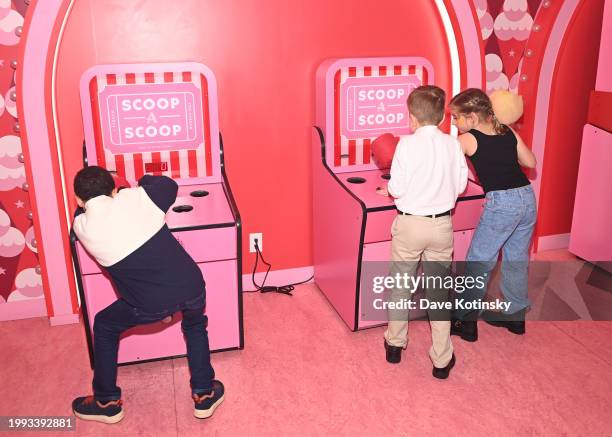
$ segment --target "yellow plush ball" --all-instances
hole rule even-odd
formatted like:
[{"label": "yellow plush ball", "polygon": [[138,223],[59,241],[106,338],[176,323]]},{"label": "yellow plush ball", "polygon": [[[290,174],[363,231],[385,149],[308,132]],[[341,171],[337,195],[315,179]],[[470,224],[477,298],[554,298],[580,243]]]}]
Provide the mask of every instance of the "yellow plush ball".
[{"label": "yellow plush ball", "polygon": [[495,90],[490,96],[494,113],[499,122],[506,125],[511,125],[521,118],[523,114],[523,98],[520,96],[512,92],[504,90]]}]

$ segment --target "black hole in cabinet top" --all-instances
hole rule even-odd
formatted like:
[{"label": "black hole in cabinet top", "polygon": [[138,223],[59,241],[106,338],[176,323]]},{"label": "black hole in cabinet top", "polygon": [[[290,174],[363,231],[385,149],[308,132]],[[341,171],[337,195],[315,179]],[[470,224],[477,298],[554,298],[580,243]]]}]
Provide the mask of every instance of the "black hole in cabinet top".
[{"label": "black hole in cabinet top", "polygon": [[210,194],[208,193],[210,192],[203,190],[196,190],[194,191],[193,191],[189,194],[193,197],[204,197]]},{"label": "black hole in cabinet top", "polygon": [[346,180],[350,183],[357,184],[361,184],[366,182],[366,179],[361,177],[350,177]]},{"label": "black hole in cabinet top", "polygon": [[381,174],[381,178],[385,179],[386,180],[390,180],[391,176],[390,173],[386,173],[382,175]]},{"label": "black hole in cabinet top", "polygon": [[193,210],[193,206],[189,205],[179,205],[172,208],[173,211],[178,213],[187,212]]}]

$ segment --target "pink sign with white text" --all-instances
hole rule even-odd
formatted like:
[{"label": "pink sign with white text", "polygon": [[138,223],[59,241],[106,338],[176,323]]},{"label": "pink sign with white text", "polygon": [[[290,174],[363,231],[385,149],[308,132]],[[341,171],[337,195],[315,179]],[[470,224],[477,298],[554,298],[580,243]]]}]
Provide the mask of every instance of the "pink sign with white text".
[{"label": "pink sign with white text", "polygon": [[202,108],[201,90],[193,83],[162,83],[107,85],[99,94],[100,122],[104,145],[114,154],[187,149],[194,149],[203,143]]},{"label": "pink sign with white text", "polygon": [[420,85],[418,77],[411,75],[409,76],[386,76],[348,77],[341,87],[340,103],[342,116],[341,121],[341,132],[347,139],[354,139],[368,137],[374,137],[379,134],[392,131],[395,135],[409,134],[407,100],[408,96],[412,90]]}]

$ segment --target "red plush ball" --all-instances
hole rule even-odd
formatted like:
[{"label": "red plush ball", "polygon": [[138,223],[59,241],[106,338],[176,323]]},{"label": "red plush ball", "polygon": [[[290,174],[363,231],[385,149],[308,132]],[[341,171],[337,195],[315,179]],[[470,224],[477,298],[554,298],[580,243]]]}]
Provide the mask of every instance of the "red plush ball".
[{"label": "red plush ball", "polygon": [[374,140],[371,145],[371,148],[373,159],[378,168],[382,170],[390,168],[396,147],[400,138],[390,133],[385,133]]},{"label": "red plush ball", "polygon": [[118,191],[124,188],[130,188],[130,183],[123,177],[114,172],[111,172],[111,174],[115,183],[115,187],[116,187]]}]

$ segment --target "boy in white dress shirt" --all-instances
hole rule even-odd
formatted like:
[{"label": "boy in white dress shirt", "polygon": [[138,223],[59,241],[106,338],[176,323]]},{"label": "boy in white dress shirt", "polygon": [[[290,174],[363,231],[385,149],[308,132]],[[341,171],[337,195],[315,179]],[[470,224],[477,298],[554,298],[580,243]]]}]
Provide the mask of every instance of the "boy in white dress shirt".
[{"label": "boy in white dress shirt", "polygon": [[[450,212],[455,206],[457,197],[466,189],[468,171],[464,155],[457,139],[439,130],[438,126],[444,118],[445,92],[437,86],[420,86],[409,95],[408,102],[409,116],[413,134],[402,138],[396,149],[391,166],[391,178],[387,187],[379,190],[379,194],[393,196],[398,213],[392,225],[392,277],[396,274],[415,276],[419,261],[424,261],[423,268],[426,276],[446,274],[452,260],[453,246],[453,230]],[[429,312],[432,337],[432,345],[429,354],[433,364],[433,376],[440,379],[446,379],[455,361],[450,335],[450,313],[445,311],[435,313]],[[408,322],[409,310],[389,310],[389,324],[384,336],[387,362],[400,363],[402,350],[407,346]],[[443,288],[426,287],[428,301],[447,302],[448,290]],[[396,286],[390,292],[390,301],[397,302],[412,298],[413,290]]]}]

